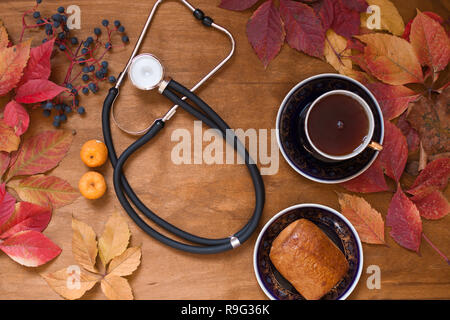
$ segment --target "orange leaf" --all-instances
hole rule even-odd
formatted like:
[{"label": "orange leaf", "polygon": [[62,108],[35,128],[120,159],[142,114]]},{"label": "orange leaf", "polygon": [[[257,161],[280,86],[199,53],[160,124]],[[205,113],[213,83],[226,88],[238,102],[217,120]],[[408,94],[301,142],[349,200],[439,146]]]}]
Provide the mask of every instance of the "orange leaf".
[{"label": "orange leaf", "polygon": [[349,219],[356,229],[361,239],[361,241],[372,244],[385,244],[384,235],[384,222],[380,213],[371,207],[369,203],[365,200],[363,198],[346,194],[338,194],[342,213],[345,217]]},{"label": "orange leaf", "polygon": [[18,149],[20,142],[20,138],[15,134],[14,129],[13,129],[7,125],[4,121],[4,119],[0,119],[0,151],[4,151],[9,153]]},{"label": "orange leaf", "polygon": [[5,27],[4,26],[0,26],[0,50],[6,48],[8,46],[9,42],[9,40],[7,32]]},{"label": "orange leaf", "polygon": [[29,40],[9,48],[5,48],[0,50],[0,96],[7,94],[11,90],[16,87],[22,77],[23,71],[26,65],[29,58],[31,40]]},{"label": "orange leaf", "polygon": [[373,76],[386,83],[394,85],[401,85],[409,83],[424,83],[423,74],[419,60],[411,44],[404,39],[391,35],[379,33],[375,33],[356,36],[354,36],[366,44],[363,57],[367,68]]},{"label": "orange leaf", "polygon": [[101,289],[108,299],[113,300],[133,300],[133,295],[132,290],[127,280],[119,276],[113,275],[107,275],[101,282]]},{"label": "orange leaf", "polygon": [[73,231],[72,242],[72,249],[73,255],[76,261],[84,268],[89,271],[96,273],[98,272],[97,268],[95,267],[98,250],[97,247],[96,235],[94,231],[90,226],[83,222],[76,219],[72,218],[72,227]]}]

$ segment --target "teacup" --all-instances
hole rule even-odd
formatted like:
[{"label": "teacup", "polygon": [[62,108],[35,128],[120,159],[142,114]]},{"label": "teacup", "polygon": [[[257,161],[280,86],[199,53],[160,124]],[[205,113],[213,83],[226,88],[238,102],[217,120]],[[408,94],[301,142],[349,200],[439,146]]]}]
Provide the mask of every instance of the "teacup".
[{"label": "teacup", "polygon": [[313,150],[314,155],[325,161],[334,162],[347,160],[355,157],[362,153],[367,147],[379,151],[383,148],[380,144],[372,140],[375,125],[375,121],[373,113],[366,101],[358,95],[350,91],[344,90],[332,90],[321,95],[307,108],[303,124],[306,137]]}]

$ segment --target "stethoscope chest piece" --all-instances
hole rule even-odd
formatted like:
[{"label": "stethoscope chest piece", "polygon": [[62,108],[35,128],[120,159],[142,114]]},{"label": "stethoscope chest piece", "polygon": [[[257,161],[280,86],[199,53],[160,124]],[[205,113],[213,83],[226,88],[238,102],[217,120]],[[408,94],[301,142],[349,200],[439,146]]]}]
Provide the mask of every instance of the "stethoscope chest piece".
[{"label": "stethoscope chest piece", "polygon": [[164,78],[164,68],[161,62],[157,57],[153,55],[148,53],[144,53],[134,57],[131,63],[128,73],[129,77],[131,81],[135,87],[141,90],[151,90],[156,88],[160,85]]}]

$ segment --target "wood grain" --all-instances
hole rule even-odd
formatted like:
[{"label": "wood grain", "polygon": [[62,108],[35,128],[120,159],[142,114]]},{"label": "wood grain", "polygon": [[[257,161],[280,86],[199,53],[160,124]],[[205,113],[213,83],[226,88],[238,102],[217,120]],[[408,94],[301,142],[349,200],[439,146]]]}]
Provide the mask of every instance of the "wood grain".
[{"label": "wood grain", "polygon": [[[170,140],[172,132],[180,127],[193,131],[193,118],[180,111],[167,126],[164,132],[130,160],[126,167],[126,173],[132,185],[148,206],[170,222],[190,232],[209,237],[227,237],[241,227],[251,214],[254,198],[250,179],[243,165],[173,165],[169,154],[175,143]],[[246,40],[245,25],[252,12],[231,12],[217,8],[218,0],[191,0],[195,4],[232,31],[237,43],[237,51],[230,63],[200,91],[201,96],[234,128],[274,129],[277,110],[286,93],[298,82],[312,75],[334,71],[330,65],[284,46],[279,56],[265,70]],[[201,256],[183,253],[166,247],[147,236],[127,218],[132,232],[132,243],[143,247],[142,265],[130,279],[136,299],[266,299],[253,274],[252,255],[257,233],[238,250],[212,256]],[[450,269],[428,244],[422,243],[420,256],[399,246],[388,236],[388,246],[364,245],[364,271],[359,284],[350,299],[450,299]],[[169,74],[187,86],[191,86],[227,53],[228,43],[224,36],[201,27],[180,4],[172,1],[162,6],[142,51],[154,53],[163,60]],[[35,269],[22,267],[0,254],[0,299],[58,299],[57,295],[37,273],[53,271],[75,263],[71,253],[71,215],[89,224],[100,234],[108,217],[116,210],[125,215],[113,193],[111,165],[105,165],[100,170],[106,177],[109,189],[106,195],[98,201],[90,201],[80,198],[71,205],[57,210],[45,234],[63,249],[62,255],[48,265]],[[108,56],[112,72],[118,74],[127,60],[153,1],[136,0],[129,6],[118,0],[98,0],[56,1],[45,0],[41,12],[49,16],[60,5],[78,4],[82,11],[82,29],[75,33],[81,37],[87,37],[103,18],[120,19],[127,29],[132,44]],[[344,192],[340,187],[316,184],[294,173],[281,156],[278,174],[264,177],[267,199],[259,231],[264,223],[280,210],[297,203],[316,202],[339,209],[336,191]],[[68,156],[52,174],[68,179],[75,186],[83,172],[87,171],[78,156],[81,145],[88,139],[102,139],[100,120],[102,102],[107,89],[105,84],[99,94],[81,99],[88,112],[85,117],[71,116],[65,128],[76,130],[75,140]],[[136,91],[128,81],[123,87],[118,103],[118,119],[130,128],[142,128],[164,113],[169,106],[159,95]],[[14,41],[19,38],[21,13],[32,6],[33,0],[0,1],[0,15]],[[414,17],[417,7],[422,11],[433,11],[448,19],[448,1],[413,0],[405,1],[394,1],[405,21]],[[443,252],[450,254],[449,232],[450,220],[448,216],[440,221],[424,221],[423,230]],[[368,290],[366,268],[371,265],[381,266],[381,290]],[[371,205],[385,216],[392,192],[365,196]],[[50,127],[50,123],[37,112],[32,113],[32,126],[28,135]],[[118,152],[135,140],[113,128]],[[63,76],[68,64],[58,55],[52,77],[57,80]],[[85,299],[105,299],[98,285],[86,295]],[[43,38],[41,33],[29,32],[26,37],[33,37],[35,45]]]}]

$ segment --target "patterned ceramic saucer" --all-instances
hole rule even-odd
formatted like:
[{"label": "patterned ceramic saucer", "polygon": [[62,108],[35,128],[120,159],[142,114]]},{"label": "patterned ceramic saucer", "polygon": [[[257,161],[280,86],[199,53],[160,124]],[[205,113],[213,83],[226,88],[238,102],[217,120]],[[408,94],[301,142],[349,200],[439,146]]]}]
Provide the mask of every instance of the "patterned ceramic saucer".
[{"label": "patterned ceramic saucer", "polygon": [[377,157],[379,152],[368,148],[354,158],[337,162],[327,162],[318,158],[311,152],[312,148],[309,144],[306,137],[303,124],[305,111],[312,102],[324,93],[334,90],[347,90],[357,94],[367,102],[374,115],[375,128],[372,140],[382,145],[384,136],[384,126],[382,112],[375,98],[368,89],[358,82],[348,77],[337,74],[321,74],[307,79],[296,85],[288,94],[280,106],[276,122],[278,144],[284,157],[291,167],[306,178],[317,182],[330,184],[335,183],[341,183],[353,179],[367,170]]}]

